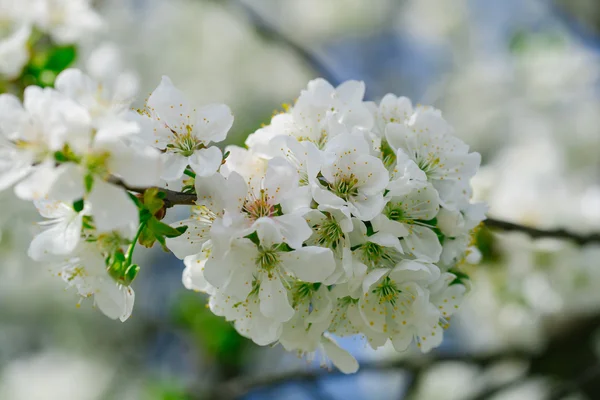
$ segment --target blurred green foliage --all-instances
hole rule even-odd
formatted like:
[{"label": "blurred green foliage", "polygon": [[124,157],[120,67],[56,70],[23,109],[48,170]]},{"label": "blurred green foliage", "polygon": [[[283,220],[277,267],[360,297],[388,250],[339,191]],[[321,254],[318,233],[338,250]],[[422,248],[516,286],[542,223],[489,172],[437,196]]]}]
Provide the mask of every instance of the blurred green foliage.
[{"label": "blurred green foliage", "polygon": [[215,315],[209,310],[206,297],[195,292],[186,292],[181,295],[173,314],[176,324],[189,332],[197,347],[202,349],[207,357],[207,362],[216,361],[226,370],[239,369],[244,363],[246,354],[251,342],[238,334],[232,325],[223,318]]},{"label": "blurred green foliage", "polygon": [[49,87],[53,86],[57,76],[64,70],[73,65],[77,57],[77,49],[75,45],[59,45],[53,42],[48,36],[43,34],[38,31],[34,31],[31,36],[28,42],[30,57],[28,62],[23,69],[19,76],[9,81],[4,81],[0,80],[0,93],[8,92],[22,97],[22,92],[27,86],[34,85],[42,87]]}]

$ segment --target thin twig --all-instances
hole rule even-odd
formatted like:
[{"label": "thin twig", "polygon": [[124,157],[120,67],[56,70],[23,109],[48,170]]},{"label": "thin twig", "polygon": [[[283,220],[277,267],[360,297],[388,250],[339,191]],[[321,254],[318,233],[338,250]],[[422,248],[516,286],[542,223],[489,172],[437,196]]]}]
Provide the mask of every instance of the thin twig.
[{"label": "thin twig", "polygon": [[525,233],[533,238],[552,238],[570,240],[580,245],[584,245],[592,243],[600,243],[600,233],[594,233],[586,235],[570,232],[562,228],[556,229],[539,229],[493,218],[489,218],[484,222],[486,227],[506,231],[516,231]]}]

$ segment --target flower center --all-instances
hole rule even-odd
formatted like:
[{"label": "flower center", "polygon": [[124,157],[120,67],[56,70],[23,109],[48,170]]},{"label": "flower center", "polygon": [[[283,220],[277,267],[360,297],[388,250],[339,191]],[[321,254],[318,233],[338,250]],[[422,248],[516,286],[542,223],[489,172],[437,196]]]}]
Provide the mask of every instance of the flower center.
[{"label": "flower center", "polygon": [[397,287],[394,281],[388,277],[385,277],[382,281],[372,292],[379,298],[379,304],[389,303],[393,306],[395,306],[399,296],[401,292]]},{"label": "flower center", "polygon": [[404,211],[402,208],[402,203],[395,203],[397,204],[388,203],[384,208],[383,212],[385,216],[387,216],[389,220],[398,221],[402,221],[404,218]]},{"label": "flower center", "polygon": [[440,165],[441,159],[433,153],[429,153],[424,157],[417,157],[418,162],[417,163],[418,166],[427,176]]},{"label": "flower center", "polygon": [[296,305],[310,298],[313,294],[315,290],[315,284],[297,281],[293,288],[293,304]]},{"label": "flower center", "polygon": [[393,268],[401,259],[401,254],[395,249],[391,247],[385,247],[372,242],[366,242],[357,249],[359,257],[364,264],[371,268]]},{"label": "flower center", "polygon": [[269,217],[273,216],[277,212],[274,206],[270,204],[267,193],[262,189],[259,198],[247,199],[243,207],[243,210],[248,213],[253,220],[258,219],[262,217]]},{"label": "flower center", "polygon": [[329,214],[326,219],[320,224],[315,226],[314,228],[317,235],[316,244],[321,247],[331,248],[333,249],[337,248],[339,244],[344,238],[344,233],[341,228],[337,221]]},{"label": "flower center", "polygon": [[183,156],[188,157],[192,155],[197,150],[199,150],[205,147],[203,142],[196,137],[196,136],[192,134],[193,130],[193,127],[189,125],[185,125],[186,133],[179,133],[173,130],[171,130],[174,136],[174,140],[169,144],[167,145],[167,149],[173,152],[181,154]]},{"label": "flower center", "polygon": [[352,174],[348,175],[350,176],[338,177],[334,183],[329,185],[331,191],[341,198],[347,201],[351,198],[358,195],[358,179]]},{"label": "flower center", "polygon": [[110,156],[110,152],[104,151],[106,152],[100,152],[88,154],[85,158],[85,164],[90,175],[97,175],[102,177],[106,177],[111,174],[107,166]]},{"label": "flower center", "polygon": [[270,272],[278,266],[280,262],[280,258],[277,249],[273,248],[260,248],[259,253],[255,261],[257,266],[261,269],[265,271]]}]

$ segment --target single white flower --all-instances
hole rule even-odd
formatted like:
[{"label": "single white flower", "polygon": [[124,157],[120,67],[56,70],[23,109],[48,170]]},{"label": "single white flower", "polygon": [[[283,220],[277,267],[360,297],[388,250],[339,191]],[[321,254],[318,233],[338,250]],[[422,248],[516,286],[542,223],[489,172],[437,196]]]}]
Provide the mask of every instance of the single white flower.
[{"label": "single white flower", "polygon": [[380,160],[370,154],[369,145],[363,136],[351,134],[337,135],[326,145],[323,165],[321,169],[323,179],[320,186],[316,186],[313,190],[313,198],[319,205],[319,209],[326,207],[346,210],[362,220],[368,221],[376,217],[381,211],[384,205],[383,192],[389,181],[389,173]]},{"label": "single white flower", "polygon": [[373,117],[368,108],[363,102],[365,87],[364,82],[356,81],[346,81],[335,88],[323,79],[319,78],[309,82],[307,88],[302,91],[291,112],[295,123],[310,135],[312,142],[325,142],[321,136],[321,122],[330,113],[335,114],[337,120],[348,128],[359,127],[368,130],[372,128],[374,122]]},{"label": "single white flower", "polygon": [[426,259],[434,262],[438,262],[442,249],[437,234],[433,231],[434,225],[426,222],[435,218],[439,210],[439,196],[433,185],[427,182],[419,181],[413,181],[412,183],[401,187],[392,188],[386,195],[387,202],[381,214],[372,220],[373,229],[379,235],[385,235],[389,237],[401,237],[400,243],[405,254],[420,259]]},{"label": "single white flower", "polygon": [[363,282],[363,294],[359,301],[359,310],[366,324],[373,330],[379,333],[387,334],[398,351],[403,351],[415,339],[424,352],[442,343],[439,322],[439,310],[429,301],[429,291],[424,287],[440,278],[440,270],[434,264],[405,260],[392,270],[382,269],[376,269],[370,272]]},{"label": "single white flower", "polygon": [[161,83],[150,96],[146,104],[145,114],[153,123],[147,133],[153,146],[164,151],[163,158],[165,167],[162,178],[169,181],[178,179],[183,175],[186,168],[189,164],[198,176],[209,176],[216,172],[222,162],[222,155],[220,149],[214,146],[208,147],[209,143],[217,143],[224,140],[233,123],[233,116],[228,106],[221,104],[212,104],[196,109],[189,103],[182,92],[175,88],[168,77],[163,76]]},{"label": "single white flower", "polygon": [[133,289],[115,282],[108,274],[104,256],[94,243],[81,242],[72,254],[61,259],[57,257],[61,261],[50,262],[49,267],[50,271],[61,278],[70,286],[75,286],[82,299],[94,296],[94,303],[104,314],[113,319],[127,320],[131,314],[133,307],[135,295]]},{"label": "single white flower", "polygon": [[236,200],[228,202],[234,207],[227,207],[226,226],[233,227],[227,235],[231,237],[243,237],[255,231],[261,241],[266,240],[273,243],[286,243],[293,248],[300,248],[305,240],[313,233],[302,215],[309,209],[310,199],[310,193],[299,187],[298,174],[285,160],[278,158],[269,160],[266,173],[260,181],[256,180],[250,181],[247,187],[242,181],[226,195]]},{"label": "single white flower", "polygon": [[110,44],[104,44],[95,50],[87,60],[87,74],[78,69],[72,68],[65,70],[58,75],[55,84],[56,89],[86,109],[92,121],[92,126],[96,131],[94,135],[100,140],[129,136],[139,132],[139,126],[127,115],[138,89],[138,79],[136,75],[129,72],[125,72],[121,64],[120,55],[115,46]]},{"label": "single white flower", "polygon": [[223,316],[226,320],[234,322],[234,327],[239,334],[250,339],[255,343],[262,346],[268,345],[277,341],[281,335],[283,324],[277,319],[271,318],[264,315],[261,310],[261,301],[257,291],[252,291],[246,299],[242,300],[235,296],[218,290],[210,296],[209,305],[212,312],[216,315]]}]

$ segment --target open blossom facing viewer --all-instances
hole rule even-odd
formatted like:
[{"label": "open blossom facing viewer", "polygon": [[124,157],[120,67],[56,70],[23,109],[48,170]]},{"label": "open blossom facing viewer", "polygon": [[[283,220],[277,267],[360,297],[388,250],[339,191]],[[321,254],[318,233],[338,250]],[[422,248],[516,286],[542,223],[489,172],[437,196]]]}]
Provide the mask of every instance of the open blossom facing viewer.
[{"label": "open blossom facing viewer", "polygon": [[173,181],[182,177],[188,164],[198,176],[209,176],[215,173],[221,164],[222,160],[222,153],[218,147],[209,147],[209,142],[217,143],[224,140],[233,123],[233,116],[230,109],[226,105],[220,104],[207,105],[199,108],[194,108],[185,98],[182,92],[175,88],[169,78],[165,76],[159,85],[147,100],[146,107],[142,112],[149,121],[144,121],[144,125],[151,127],[149,140],[152,145],[163,151],[164,170],[162,178],[168,181]]}]

